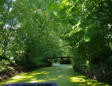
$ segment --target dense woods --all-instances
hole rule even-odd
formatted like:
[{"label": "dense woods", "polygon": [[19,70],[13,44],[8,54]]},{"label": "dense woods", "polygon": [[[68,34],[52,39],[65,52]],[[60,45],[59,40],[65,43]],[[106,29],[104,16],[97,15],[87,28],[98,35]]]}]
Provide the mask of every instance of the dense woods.
[{"label": "dense woods", "polygon": [[56,58],[57,57],[64,56],[62,57],[69,56],[73,58],[71,60],[74,70],[85,74],[90,77],[101,80],[106,81],[112,81],[111,79],[112,75],[112,0],[20,0],[1,0],[0,3],[0,74],[4,73],[3,72],[7,73],[6,70],[11,71],[17,70],[19,69],[23,70],[25,69],[29,70],[45,66],[50,66],[51,64],[48,59],[48,58],[52,57]]}]

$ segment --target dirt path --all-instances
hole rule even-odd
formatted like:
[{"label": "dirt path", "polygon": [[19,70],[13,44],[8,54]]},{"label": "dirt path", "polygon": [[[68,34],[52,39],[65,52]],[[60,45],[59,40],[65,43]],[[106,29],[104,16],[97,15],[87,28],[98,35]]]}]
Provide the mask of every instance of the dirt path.
[{"label": "dirt path", "polygon": [[70,65],[63,65],[55,64],[51,67],[47,67],[38,69],[34,71],[20,74],[21,75],[16,75],[16,76],[9,79],[8,81],[0,82],[0,86],[1,86],[6,83],[19,82],[55,82],[59,85],[57,86],[110,86],[110,85],[102,83],[92,79],[87,78],[87,77],[75,72],[72,70],[72,66]]}]

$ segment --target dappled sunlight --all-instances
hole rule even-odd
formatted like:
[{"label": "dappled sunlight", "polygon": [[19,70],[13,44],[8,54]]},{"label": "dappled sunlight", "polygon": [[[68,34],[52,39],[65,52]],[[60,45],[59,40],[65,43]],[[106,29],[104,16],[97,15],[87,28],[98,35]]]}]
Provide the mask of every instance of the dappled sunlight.
[{"label": "dappled sunlight", "polygon": [[41,71],[43,72],[37,72],[29,74],[32,76],[42,74],[49,74],[49,72],[45,71]]},{"label": "dappled sunlight", "polygon": [[21,79],[26,77],[20,76],[16,76],[11,79],[20,79],[21,77]]},{"label": "dappled sunlight", "polygon": [[[110,85],[99,82],[96,80],[90,79],[84,76],[78,76],[74,77],[71,77],[70,80],[72,82],[78,83],[82,83],[82,86],[106,86],[110,86]],[[85,84],[86,85],[84,85],[84,84]]]},{"label": "dappled sunlight", "polygon": [[110,86],[103,83],[101,83],[95,80],[87,78],[87,77],[75,72],[72,70],[72,66],[70,65],[58,65],[60,64],[50,67],[41,68],[31,72],[23,73],[19,75],[17,75],[11,78],[7,81],[1,82],[0,85],[1,86],[4,84],[9,83],[22,82],[27,83],[27,82],[31,83],[40,82],[55,82],[60,86]]},{"label": "dappled sunlight", "polygon": [[76,77],[72,77],[70,78],[71,82],[85,82],[86,80],[82,78]]},{"label": "dappled sunlight", "polygon": [[111,78],[112,76],[112,0],[0,0],[0,82],[0,86],[1,86],[7,83],[21,83],[50,82],[54,82],[58,84],[58,86],[112,86],[105,83],[106,82],[111,84],[112,80]]},{"label": "dappled sunlight", "polygon": [[32,83],[39,82],[45,82],[47,80],[43,80],[32,79],[28,82]]}]

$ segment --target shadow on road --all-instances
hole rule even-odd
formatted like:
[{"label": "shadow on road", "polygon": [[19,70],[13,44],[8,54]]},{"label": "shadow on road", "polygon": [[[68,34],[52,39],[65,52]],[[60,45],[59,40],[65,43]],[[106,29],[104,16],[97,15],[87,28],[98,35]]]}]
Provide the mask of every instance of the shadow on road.
[{"label": "shadow on road", "polygon": [[70,65],[63,65],[55,64],[51,67],[49,67],[41,68],[31,72],[21,74],[11,78],[11,79],[5,82],[1,82],[0,85],[6,84],[7,83],[22,82],[32,82],[30,83],[37,82],[55,82],[60,86],[110,86],[92,79],[87,78],[87,77],[75,72],[72,70],[72,66]]}]

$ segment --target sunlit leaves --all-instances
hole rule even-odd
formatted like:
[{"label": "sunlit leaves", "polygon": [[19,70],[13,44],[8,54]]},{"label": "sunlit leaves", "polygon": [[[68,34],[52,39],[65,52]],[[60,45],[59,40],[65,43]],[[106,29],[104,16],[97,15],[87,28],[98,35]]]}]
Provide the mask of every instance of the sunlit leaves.
[{"label": "sunlit leaves", "polygon": [[[104,51],[106,47],[109,53],[110,52],[111,40],[111,31],[112,27],[111,18],[111,5],[110,3],[105,1],[106,0],[46,0],[14,0],[9,0],[13,2],[11,3],[6,1],[1,3],[4,8],[0,9],[0,40],[1,43],[0,52],[1,55],[4,55],[10,58],[12,57],[19,59],[21,62],[23,58],[23,64],[26,59],[28,60],[26,61],[31,61],[32,63],[30,64],[39,64],[35,62],[37,62],[41,60],[45,60],[48,57],[64,55],[70,55],[69,51],[72,47],[73,54],[77,57],[82,59],[83,57],[87,59],[88,60],[94,61],[93,58],[98,58],[99,54],[100,56]],[[102,62],[102,57],[106,57],[108,53],[106,52],[100,59]]]},{"label": "sunlit leaves", "polygon": [[[60,5],[60,14],[61,18],[65,18],[64,19],[63,21],[67,23],[65,24],[70,24],[72,29],[67,33],[65,34],[65,38],[70,44],[73,48],[75,57],[74,59],[79,59],[85,58],[85,59],[89,60],[94,63],[95,61],[96,63],[94,64],[99,64],[98,62],[103,62],[103,59],[108,58],[109,58],[111,54],[110,53],[111,51],[109,46],[111,46],[111,44],[110,40],[112,40],[111,37],[111,24],[110,22],[112,14],[111,12],[112,12],[110,8],[112,7],[109,3],[112,3],[111,1],[99,0],[93,1],[95,0],[80,0],[72,1],[72,2],[69,0],[63,0]],[[99,60],[97,61],[94,59],[99,58]],[[74,60],[74,64],[78,63]],[[68,14],[70,15],[68,18]],[[107,50],[104,49],[107,48]],[[101,54],[102,56],[102,57],[100,56]],[[83,61],[82,63],[84,63]]]}]

